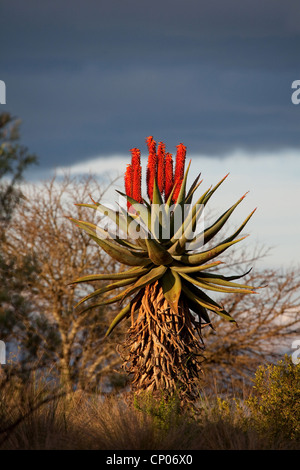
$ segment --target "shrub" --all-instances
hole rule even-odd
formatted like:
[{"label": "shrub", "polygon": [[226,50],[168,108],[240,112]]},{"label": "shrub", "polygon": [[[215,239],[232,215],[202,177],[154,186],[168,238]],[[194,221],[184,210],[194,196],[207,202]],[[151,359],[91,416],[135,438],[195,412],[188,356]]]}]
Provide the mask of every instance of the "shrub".
[{"label": "shrub", "polygon": [[187,419],[187,415],[183,417],[179,397],[175,394],[166,397],[162,392],[159,397],[155,397],[149,392],[142,392],[142,393],[134,395],[133,405],[136,410],[143,412],[143,413],[152,417],[155,427],[161,430],[168,431],[171,426],[176,426],[182,419]]},{"label": "shrub", "polygon": [[300,439],[300,364],[294,365],[290,356],[286,355],[284,359],[275,364],[270,364],[266,366],[260,366],[257,370],[254,381],[253,391],[247,402],[255,427],[261,432],[271,437],[282,437],[292,439]]}]

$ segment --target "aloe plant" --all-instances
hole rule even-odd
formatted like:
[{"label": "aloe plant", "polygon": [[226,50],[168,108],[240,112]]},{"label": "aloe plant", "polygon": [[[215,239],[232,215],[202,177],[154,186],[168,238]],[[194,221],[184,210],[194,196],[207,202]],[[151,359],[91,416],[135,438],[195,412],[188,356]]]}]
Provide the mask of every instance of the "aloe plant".
[{"label": "aloe plant", "polygon": [[[110,335],[119,323],[131,316],[131,323],[125,340],[119,350],[128,373],[132,375],[132,389],[137,390],[179,392],[182,397],[193,398],[203,358],[204,347],[202,334],[204,326],[213,328],[210,316],[215,313],[230,322],[236,322],[226,310],[210,296],[214,292],[249,294],[255,292],[252,286],[234,282],[248,273],[238,276],[224,276],[210,270],[223,262],[215,259],[229,248],[244,239],[238,237],[254,212],[249,215],[232,235],[212,246],[206,247],[219,232],[235,209],[245,197],[244,195],[213,223],[195,235],[198,221],[209,200],[228,175],[207,190],[192,204],[194,196],[201,183],[199,174],[187,191],[187,180],[191,162],[185,172],[186,148],[182,143],[177,146],[175,166],[171,154],[165,152],[165,145],[161,142],[157,146],[152,136],[146,140],[149,152],[146,177],[148,200],[141,195],[141,168],[140,149],[131,149],[132,159],[125,172],[125,193],[120,193],[127,203],[127,210],[121,207],[115,211],[93,200],[91,204],[78,204],[100,212],[112,219],[126,236],[110,236],[108,231],[88,222],[72,219],[81,229],[85,230],[102,249],[115,260],[129,268],[118,273],[89,275],[76,279],[73,283],[80,283],[107,280],[111,282],[82,299],[76,307],[81,307],[85,301],[98,297],[99,301],[88,305],[84,310],[118,302],[120,311],[107,329],[106,335]],[[181,214],[186,206],[191,208],[179,226],[175,218]],[[112,296],[102,296],[116,289],[118,293]],[[168,237],[163,233],[166,226],[169,230]],[[202,247],[194,249],[200,239]]]}]

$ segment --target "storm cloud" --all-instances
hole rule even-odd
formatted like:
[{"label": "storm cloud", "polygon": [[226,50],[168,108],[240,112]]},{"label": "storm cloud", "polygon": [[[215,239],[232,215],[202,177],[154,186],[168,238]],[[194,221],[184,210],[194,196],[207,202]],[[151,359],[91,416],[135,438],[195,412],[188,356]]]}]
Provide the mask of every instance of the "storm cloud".
[{"label": "storm cloud", "polygon": [[5,81],[7,89],[6,105],[1,105],[1,110],[7,110],[23,119],[22,131],[23,139],[30,149],[38,154],[41,168],[53,168],[59,165],[70,165],[90,157],[123,154],[134,146],[143,147],[147,136],[154,135],[156,139],[164,141],[171,152],[179,142],[184,142],[191,153],[201,153],[222,157],[238,149],[255,152],[277,152],[286,148],[299,149],[300,106],[291,103],[291,83],[300,78],[299,56],[300,36],[300,5],[298,1],[214,0],[207,2],[192,0],[166,0],[147,2],[133,0],[87,1],[53,1],[49,2],[13,0],[1,5],[0,33],[2,45],[0,79]]}]

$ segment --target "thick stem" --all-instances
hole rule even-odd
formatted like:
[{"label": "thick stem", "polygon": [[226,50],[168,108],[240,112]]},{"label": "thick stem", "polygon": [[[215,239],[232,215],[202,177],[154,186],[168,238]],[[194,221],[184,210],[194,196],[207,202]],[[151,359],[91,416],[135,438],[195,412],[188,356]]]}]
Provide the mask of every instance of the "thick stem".
[{"label": "thick stem", "polygon": [[193,399],[197,393],[196,383],[201,371],[200,363],[203,359],[202,352],[204,348],[201,334],[200,325],[196,322],[187,305],[182,299],[179,303],[178,316],[171,310],[164,296],[160,285],[158,281],[145,288],[137,317],[132,318],[132,324],[129,330],[124,344],[118,349],[124,361],[124,367],[132,377],[132,388],[138,392],[140,391],[178,393],[183,399]]}]

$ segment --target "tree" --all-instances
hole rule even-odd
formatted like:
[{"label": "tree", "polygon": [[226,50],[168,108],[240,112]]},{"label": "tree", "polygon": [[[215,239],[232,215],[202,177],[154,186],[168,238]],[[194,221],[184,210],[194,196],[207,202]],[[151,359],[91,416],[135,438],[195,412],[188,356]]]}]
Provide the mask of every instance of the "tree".
[{"label": "tree", "polygon": [[14,209],[23,195],[18,185],[23,180],[24,172],[27,167],[37,162],[37,157],[33,154],[28,153],[28,149],[19,143],[19,131],[20,121],[13,117],[8,113],[2,113],[0,116],[0,222],[5,222],[9,221]]},{"label": "tree", "polygon": [[29,279],[35,275],[35,264],[31,257],[27,256],[22,259],[22,264],[17,263],[16,257],[11,254],[8,255],[4,247],[7,242],[7,231],[10,226],[10,221],[17,206],[23,198],[23,196],[20,186],[24,176],[24,171],[31,165],[37,162],[36,156],[27,152],[27,148],[20,144],[19,139],[19,131],[20,121],[6,113],[0,114],[0,314],[1,340],[7,339],[7,331],[11,331],[14,328],[17,314],[25,315],[29,308],[29,301],[22,296],[22,291]]},{"label": "tree", "polygon": [[250,260],[244,252],[236,251],[231,259],[225,258],[225,265],[240,272],[242,265],[244,269],[254,267],[248,276],[248,282],[253,285],[262,287],[258,295],[244,296],[237,294],[230,296],[224,295],[221,300],[224,307],[237,321],[238,328],[225,322],[221,325],[218,319],[214,322],[215,330],[206,329],[205,340],[206,345],[205,360],[203,364],[204,380],[208,387],[213,389],[217,381],[219,391],[234,389],[242,391],[245,385],[250,384],[257,368],[262,363],[279,361],[282,355],[290,350],[293,340],[299,335],[300,315],[300,273],[299,268],[279,269],[262,269],[257,267],[257,261],[265,259],[267,252],[261,249],[254,252]]},{"label": "tree", "polygon": [[[104,308],[83,312],[80,308],[74,308],[83,294],[89,295],[90,288],[69,285],[82,273],[91,273],[95,271],[114,273],[117,267],[103,254],[86,234],[79,233],[76,227],[69,223],[66,215],[76,208],[77,217],[81,218],[86,215],[86,209],[74,205],[74,200],[78,197],[88,201],[90,192],[101,199],[105,190],[91,177],[79,180],[66,175],[62,180],[55,178],[38,186],[27,185],[26,198],[22,205],[16,208],[11,221],[11,227],[7,232],[7,241],[4,247],[6,256],[17,260],[18,266],[22,267],[27,257],[35,261],[36,275],[29,280],[22,290],[23,297],[30,300],[30,309],[25,312],[20,311],[15,314],[16,320],[13,329],[8,326],[6,330],[7,338],[19,345],[21,352],[20,359],[24,365],[42,370],[47,368],[62,381],[68,390],[75,389],[93,390],[98,387],[102,380],[106,385],[105,376],[115,376],[113,369],[120,361],[110,341],[103,342],[104,333],[113,309]],[[94,222],[99,217],[95,214]],[[103,283],[97,282],[98,288]]]},{"label": "tree", "polygon": [[[130,267],[130,269],[111,275],[96,274],[92,277],[87,275],[77,280],[83,283],[108,279],[114,281],[106,287],[106,291],[126,286],[124,291],[105,302],[99,300],[98,307],[105,303],[126,302],[107,331],[108,336],[118,323],[131,315],[131,323],[122,352],[128,370],[133,376],[132,386],[138,391],[146,390],[152,392],[166,391],[171,394],[177,391],[183,400],[197,397],[197,383],[203,355],[203,326],[212,327],[208,312],[212,312],[235,324],[235,319],[219,304],[203,291],[248,294],[253,293],[253,287],[246,284],[238,284],[234,281],[246,275],[224,276],[206,271],[221,263],[212,260],[243,238],[236,239],[254,212],[250,214],[235,232],[212,248],[199,252],[196,247],[200,240],[205,245],[212,241],[244,197],[240,199],[201,234],[192,236],[203,208],[226,177],[213,187],[204,192],[186,216],[183,211],[184,206],[190,204],[194,193],[200,184],[197,177],[190,190],[186,191],[187,170],[184,174],[186,151],[184,144],[177,145],[176,164],[173,175],[171,154],[165,154],[165,145],[160,143],[156,153],[156,143],[150,136],[147,140],[149,152],[147,172],[147,187],[149,202],[142,199],[141,192],[141,170],[139,149],[132,149],[132,160],[125,173],[125,186],[128,211],[114,212],[97,202],[81,205],[108,214],[133,240],[124,239],[120,236],[111,237],[108,231],[100,231],[94,224],[72,219],[78,226],[84,229],[99,246],[114,259]],[[177,227],[178,213],[185,217]],[[167,224],[170,231],[169,236],[163,235]],[[100,294],[103,290],[94,292],[93,296]]]}]

